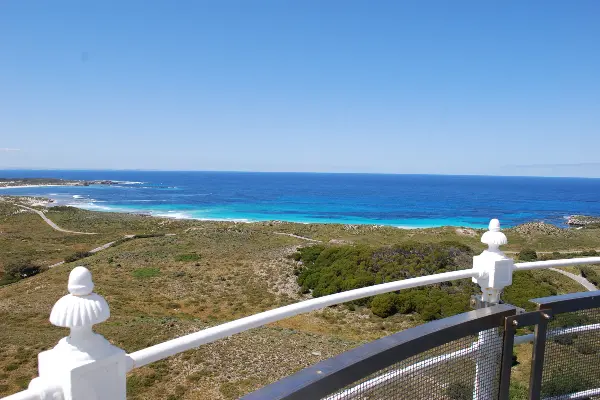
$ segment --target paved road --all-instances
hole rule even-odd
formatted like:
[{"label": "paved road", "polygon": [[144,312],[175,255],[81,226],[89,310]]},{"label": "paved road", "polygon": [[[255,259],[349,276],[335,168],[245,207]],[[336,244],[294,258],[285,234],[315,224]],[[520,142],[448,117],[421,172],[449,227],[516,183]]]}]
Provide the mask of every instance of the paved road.
[{"label": "paved road", "polygon": [[97,233],[84,232],[72,231],[64,229],[55,224],[55,223],[45,216],[43,212],[23,205],[17,204],[16,205],[18,206],[25,209],[32,211],[36,213],[49,225],[54,229],[61,232],[67,233],[78,234],[90,235],[94,235]]},{"label": "paved road", "polygon": [[574,274],[566,271],[555,268],[550,268],[548,269],[559,273],[570,278],[571,279],[577,282],[583,286],[589,291],[593,291],[597,290],[596,286],[590,282],[585,278],[579,275]]}]

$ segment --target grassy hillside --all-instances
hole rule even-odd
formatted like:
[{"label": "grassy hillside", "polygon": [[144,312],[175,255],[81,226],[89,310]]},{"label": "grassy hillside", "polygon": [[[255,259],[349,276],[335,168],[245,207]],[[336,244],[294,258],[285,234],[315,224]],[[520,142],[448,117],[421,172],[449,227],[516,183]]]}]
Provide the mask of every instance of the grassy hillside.
[{"label": "grassy hillside", "polygon": [[[27,261],[44,267],[60,261],[78,251],[85,251],[131,234],[140,234],[139,238],[121,241],[117,245],[80,260],[62,265],[0,288],[0,396],[22,390],[36,374],[36,354],[55,345],[68,331],[49,325],[48,318],[53,304],[65,293],[69,271],[77,265],[85,265],[92,271],[97,292],[106,298],[111,308],[111,318],[95,328],[108,339],[129,352],[213,325],[311,297],[297,282],[299,269],[297,250],[312,245],[308,251],[344,254],[364,253],[370,257],[384,249],[397,249],[406,246],[430,244],[432,249],[443,249],[449,240],[468,254],[481,252],[480,232],[450,228],[405,230],[388,227],[280,223],[276,222],[248,224],[172,220],[133,215],[99,213],[69,208],[52,209],[45,214],[62,228],[99,233],[95,235],[76,235],[54,231],[35,213],[25,212],[6,201],[0,203],[0,270],[11,263]],[[374,314],[367,303],[353,307],[340,306],[300,316],[232,337],[133,371],[128,380],[128,391],[130,399],[232,399],[302,368],[363,343],[421,323],[425,317],[417,310],[399,310],[384,319]],[[510,250],[518,252],[526,246],[539,251],[600,249],[600,230],[590,229],[560,231],[551,235],[541,232],[520,233],[518,229],[507,230]],[[549,271],[532,271],[530,277],[553,292],[563,293],[584,290],[563,276]],[[402,267],[406,259],[386,266],[388,273],[380,279],[395,279],[419,274],[419,270]],[[468,258],[454,260],[443,268],[468,268]],[[427,260],[425,272],[440,266]],[[300,235],[322,243],[312,242],[286,234]],[[332,266],[322,262],[319,274]],[[345,264],[352,271],[359,264]],[[468,291],[469,283],[457,289]]]}]

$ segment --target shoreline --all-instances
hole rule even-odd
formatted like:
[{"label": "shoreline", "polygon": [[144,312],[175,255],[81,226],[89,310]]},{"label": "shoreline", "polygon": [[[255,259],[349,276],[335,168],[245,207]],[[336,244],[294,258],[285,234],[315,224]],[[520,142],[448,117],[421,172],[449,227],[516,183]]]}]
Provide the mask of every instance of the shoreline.
[{"label": "shoreline", "polygon": [[[169,208],[156,207],[140,208],[136,205],[127,203],[107,205],[105,200],[97,201],[88,195],[82,196],[76,195],[72,196],[73,200],[60,197],[50,197],[58,193],[46,193],[38,195],[32,193],[20,195],[18,191],[39,188],[50,188],[54,187],[79,188],[108,186],[117,187],[124,185],[131,187],[138,187],[148,182],[124,180],[65,180],[48,178],[48,183],[27,183],[28,180],[45,180],[45,178],[13,178],[0,180],[0,196],[33,197],[46,201],[47,205],[37,204],[45,207],[62,206],[68,206],[88,211],[108,212],[148,216],[168,219],[244,223],[252,223],[285,222],[309,225],[314,224],[384,227],[410,230],[431,229],[447,227],[478,230],[487,228],[487,223],[469,222],[464,221],[472,219],[467,216],[456,218],[450,216],[434,218],[416,218],[412,221],[405,217],[406,223],[400,218],[397,223],[394,219],[383,220],[359,219],[350,220],[336,219],[324,219],[314,220],[310,212],[306,212],[298,218],[294,215],[286,215],[266,212],[255,214],[250,213],[248,217],[224,210],[219,210],[215,213],[211,208],[207,209],[186,207],[182,204],[163,204]],[[513,221],[513,224],[502,224],[506,228],[511,228],[528,223],[543,223],[561,229],[577,229],[580,225],[567,223],[574,217],[580,217],[588,219],[600,219],[596,217],[591,217],[572,214],[563,216],[565,222],[554,221],[549,223],[542,219],[535,219],[524,221]],[[2,189],[15,189],[15,193],[7,194],[2,193]],[[490,218],[499,217],[491,214]]]},{"label": "shoreline", "polygon": [[[106,206],[102,208],[92,207],[86,206],[85,203],[78,204],[61,202],[62,201],[43,196],[28,196],[8,195],[0,194],[0,199],[14,197],[14,198],[27,199],[35,204],[29,204],[30,205],[42,207],[49,209],[59,206],[65,206],[92,212],[125,214],[156,218],[174,220],[186,220],[206,222],[223,222],[252,224],[259,223],[271,223],[276,224],[287,223],[307,225],[315,224],[318,225],[335,225],[362,226],[378,228],[386,227],[409,230],[428,229],[435,229],[447,227],[459,229],[470,229],[474,230],[487,228],[484,226],[450,225],[427,225],[427,226],[382,224],[375,221],[365,222],[349,221],[345,222],[337,221],[297,221],[281,219],[268,219],[254,220],[247,218],[231,218],[182,216],[182,213],[174,211],[172,216],[167,212],[157,212],[137,210],[127,210],[116,208],[110,208]],[[66,185],[43,185],[46,186],[68,186]],[[72,186],[80,186],[78,185],[69,185]]]},{"label": "shoreline", "polygon": [[308,225],[314,224],[323,225],[340,225],[376,227],[374,228],[387,227],[410,230],[443,228],[447,227],[459,229],[487,229],[487,225],[439,225],[426,225],[426,226],[376,223],[376,221],[361,222],[355,221],[348,221],[344,222],[340,221],[303,221],[280,219],[253,219],[241,217],[242,218],[210,217],[196,217],[188,215],[178,211],[155,211],[127,210],[116,208],[111,208],[107,206],[99,207],[93,207],[71,203],[65,204],[54,203],[50,208],[54,206],[67,206],[88,211],[97,212],[118,213],[157,218],[163,218],[173,220],[187,220],[211,222],[220,222],[243,223],[251,224],[258,223],[290,223]]},{"label": "shoreline", "polygon": [[51,187],[87,187],[97,185],[104,185],[111,186],[125,184],[125,185],[136,184],[141,184],[145,182],[106,180],[71,180],[55,178],[0,178],[0,189],[15,189],[28,188]]},{"label": "shoreline", "polygon": [[81,184],[40,184],[38,185],[24,185],[4,186],[0,186],[0,190],[5,189],[15,189],[28,188],[49,187],[76,187],[85,186]]}]

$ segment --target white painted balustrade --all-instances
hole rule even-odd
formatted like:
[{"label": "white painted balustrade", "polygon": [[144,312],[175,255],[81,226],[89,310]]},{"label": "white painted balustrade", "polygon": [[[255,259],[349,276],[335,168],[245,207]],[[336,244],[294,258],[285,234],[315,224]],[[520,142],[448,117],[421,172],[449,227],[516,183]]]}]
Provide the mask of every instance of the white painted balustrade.
[{"label": "white painted balustrade", "polygon": [[[481,287],[483,301],[489,304],[497,304],[503,289],[512,283],[512,275],[514,271],[600,263],[600,257],[594,257],[522,263],[515,263],[500,250],[500,246],[507,243],[506,236],[501,232],[498,220],[494,219],[480,240],[489,246],[482,254],[475,256],[472,269],[448,272],[376,285],[312,299],[250,316],[167,341],[127,355],[124,351],[112,345],[103,337],[92,331],[93,325],[107,320],[110,316],[109,307],[104,299],[93,292],[94,285],[89,271],[83,267],[77,267],[70,273],[68,285],[69,294],[58,300],[51,312],[50,322],[57,326],[70,328],[70,335],[64,338],[52,349],[39,354],[39,376],[32,381],[27,390],[4,398],[4,400],[121,400],[126,399],[126,373],[133,369],[229,336],[303,313],[375,295],[444,282],[470,278]],[[476,374],[474,400],[488,400],[491,385],[485,382],[486,377]],[[486,330],[469,350],[464,350],[465,355],[474,356],[473,352],[488,340],[501,340]],[[490,362],[491,357],[476,356],[477,370],[486,370],[484,363]],[[397,370],[384,377],[377,377],[377,381],[385,381],[403,373]],[[515,338],[515,343],[522,343],[532,339],[526,335],[522,338]],[[597,329],[596,325],[576,329]]]}]

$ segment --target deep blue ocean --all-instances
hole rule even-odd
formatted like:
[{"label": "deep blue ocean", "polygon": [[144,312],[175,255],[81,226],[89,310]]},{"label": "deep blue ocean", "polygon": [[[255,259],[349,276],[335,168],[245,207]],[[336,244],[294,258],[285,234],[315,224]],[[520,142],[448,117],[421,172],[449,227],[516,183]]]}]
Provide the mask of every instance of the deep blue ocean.
[{"label": "deep blue ocean", "polygon": [[0,194],[39,196],[46,196],[56,200],[57,204],[74,206],[90,210],[143,213],[174,218],[247,221],[281,220],[308,223],[380,224],[411,228],[416,227],[452,226],[485,227],[491,218],[499,218],[505,227],[531,221],[543,221],[564,227],[566,216],[573,214],[600,215],[600,179],[423,175],[212,172],[200,172],[41,170],[0,170],[0,177],[46,177],[85,180],[108,180],[121,181],[117,186],[95,185],[87,187],[39,187],[0,189]]}]

